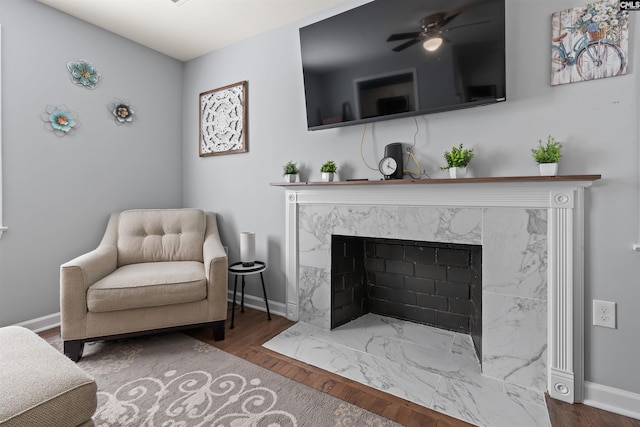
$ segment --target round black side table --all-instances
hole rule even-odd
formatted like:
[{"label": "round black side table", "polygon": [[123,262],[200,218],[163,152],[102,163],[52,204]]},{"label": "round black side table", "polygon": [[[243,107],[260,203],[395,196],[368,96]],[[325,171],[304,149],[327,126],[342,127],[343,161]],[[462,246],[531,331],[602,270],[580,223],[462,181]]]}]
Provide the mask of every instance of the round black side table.
[{"label": "round black side table", "polygon": [[244,312],[245,276],[259,273],[261,281],[265,304],[269,321],[271,319],[267,296],[262,272],[266,270],[266,263],[261,261],[255,261],[252,266],[244,266],[242,262],[235,262],[228,267],[228,272],[235,275],[233,300],[232,309],[232,316],[230,329],[234,329],[235,311],[236,305],[237,283],[238,276],[242,276],[241,301],[241,312]]}]

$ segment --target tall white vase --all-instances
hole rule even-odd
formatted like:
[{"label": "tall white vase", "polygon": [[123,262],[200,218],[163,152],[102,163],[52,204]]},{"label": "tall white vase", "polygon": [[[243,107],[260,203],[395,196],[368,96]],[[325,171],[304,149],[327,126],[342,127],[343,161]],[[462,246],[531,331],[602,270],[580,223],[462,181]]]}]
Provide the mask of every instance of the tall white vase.
[{"label": "tall white vase", "polygon": [[248,267],[253,266],[255,262],[255,232],[241,232],[240,239],[240,255],[241,261],[243,266]]}]

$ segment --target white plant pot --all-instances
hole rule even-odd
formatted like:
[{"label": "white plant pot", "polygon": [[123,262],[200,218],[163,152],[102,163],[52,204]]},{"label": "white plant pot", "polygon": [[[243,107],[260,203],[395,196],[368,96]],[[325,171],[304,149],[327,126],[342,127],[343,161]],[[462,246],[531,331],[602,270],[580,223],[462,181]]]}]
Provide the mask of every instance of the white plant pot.
[{"label": "white plant pot", "polygon": [[321,178],[323,182],[332,182],[334,178],[334,173],[332,172],[321,172]]},{"label": "white plant pot", "polygon": [[465,178],[466,176],[467,168],[465,167],[452,167],[448,169],[450,178]]},{"label": "white plant pot", "polygon": [[298,182],[298,174],[285,174],[284,176],[285,182],[290,183]]},{"label": "white plant pot", "polygon": [[556,176],[558,171],[558,163],[540,163],[539,165],[540,175],[543,176]]}]

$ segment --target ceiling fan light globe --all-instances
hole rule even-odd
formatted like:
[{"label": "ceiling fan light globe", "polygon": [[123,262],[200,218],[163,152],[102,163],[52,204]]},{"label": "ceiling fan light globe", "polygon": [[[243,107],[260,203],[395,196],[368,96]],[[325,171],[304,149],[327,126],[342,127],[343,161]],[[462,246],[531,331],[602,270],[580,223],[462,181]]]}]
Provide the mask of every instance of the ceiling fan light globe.
[{"label": "ceiling fan light globe", "polygon": [[442,45],[443,41],[443,39],[439,37],[434,37],[427,40],[423,43],[423,48],[428,51],[432,52],[436,50]]}]

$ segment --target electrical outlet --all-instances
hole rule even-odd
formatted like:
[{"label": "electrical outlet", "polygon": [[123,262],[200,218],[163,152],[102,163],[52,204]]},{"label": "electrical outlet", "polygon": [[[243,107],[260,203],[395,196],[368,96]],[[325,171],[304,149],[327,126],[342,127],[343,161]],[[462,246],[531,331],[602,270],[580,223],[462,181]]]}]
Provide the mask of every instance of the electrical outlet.
[{"label": "electrical outlet", "polygon": [[597,326],[601,326],[611,328],[616,328],[616,303],[607,301],[593,300],[593,325]]}]

